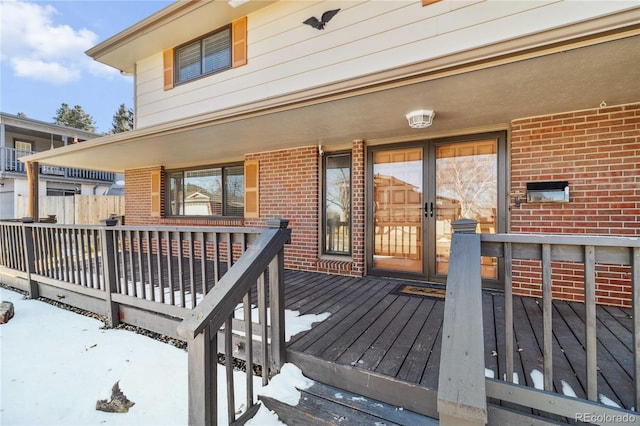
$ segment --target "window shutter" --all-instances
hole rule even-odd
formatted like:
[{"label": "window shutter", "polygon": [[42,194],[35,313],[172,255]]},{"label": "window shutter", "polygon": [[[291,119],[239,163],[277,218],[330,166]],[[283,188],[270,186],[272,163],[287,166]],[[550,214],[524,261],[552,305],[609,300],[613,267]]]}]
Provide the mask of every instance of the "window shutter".
[{"label": "window shutter", "polygon": [[171,90],[174,86],[174,58],[173,49],[168,49],[163,52],[163,66],[164,86],[164,90]]},{"label": "window shutter", "polygon": [[150,215],[153,217],[161,217],[161,172],[158,170],[151,172],[150,181],[151,179],[151,189],[150,193],[151,197],[151,210]]},{"label": "window shutter", "polygon": [[232,67],[234,68],[248,64],[247,63],[247,16],[239,19],[232,22]]},{"label": "window shutter", "polygon": [[244,166],[245,193],[244,212],[244,216],[247,218],[259,218],[259,162],[255,160],[253,161],[245,161]]}]

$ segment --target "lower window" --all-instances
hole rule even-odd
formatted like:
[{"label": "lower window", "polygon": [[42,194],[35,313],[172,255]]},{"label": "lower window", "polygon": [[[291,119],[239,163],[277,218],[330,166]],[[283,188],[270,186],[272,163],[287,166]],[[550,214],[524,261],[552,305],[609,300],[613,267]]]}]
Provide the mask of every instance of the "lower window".
[{"label": "lower window", "polygon": [[244,212],[244,169],[242,165],[235,165],[222,167],[211,167],[167,172],[169,190],[167,203],[168,215],[173,216],[227,216],[242,217]]},{"label": "lower window", "polygon": [[346,152],[341,154],[326,154],[324,158],[324,221],[323,226],[324,236],[324,254],[351,255],[351,154]]}]

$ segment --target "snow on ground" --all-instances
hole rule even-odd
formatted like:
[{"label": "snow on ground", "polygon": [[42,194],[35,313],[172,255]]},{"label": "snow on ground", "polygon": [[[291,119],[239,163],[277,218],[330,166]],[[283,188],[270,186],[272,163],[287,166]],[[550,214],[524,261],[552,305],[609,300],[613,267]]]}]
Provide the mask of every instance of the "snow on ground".
[{"label": "snow on ground", "polygon": [[[0,300],[14,302],[16,315],[9,323],[0,325],[0,425],[186,425],[188,420],[187,407],[187,351],[126,330],[104,329],[102,322],[35,300],[24,300],[22,295],[0,287]],[[136,404],[125,414],[106,413],[95,410],[96,400],[110,398],[111,388],[119,379],[122,392]],[[298,368],[286,363],[276,382],[280,385],[279,395],[295,395],[302,376]],[[219,365],[219,424],[226,424],[226,380],[223,367]],[[258,415],[251,424],[263,426],[282,424],[274,414],[261,406]],[[244,373],[235,371],[236,405],[241,406],[245,403]],[[304,316],[296,318],[287,316],[288,325],[300,330],[300,323],[311,325]],[[262,391],[261,378],[255,377],[253,390],[256,394]]]}]

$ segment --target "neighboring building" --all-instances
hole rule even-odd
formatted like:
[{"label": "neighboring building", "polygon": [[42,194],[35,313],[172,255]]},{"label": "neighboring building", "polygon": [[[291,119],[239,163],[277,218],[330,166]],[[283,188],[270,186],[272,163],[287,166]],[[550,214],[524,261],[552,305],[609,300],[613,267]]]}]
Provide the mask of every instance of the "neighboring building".
[{"label": "neighboring building", "polygon": [[[25,165],[20,159],[25,156],[63,146],[80,143],[100,137],[100,135],[82,130],[66,127],[5,113],[0,113],[0,219],[10,219],[19,218],[19,203],[28,197],[29,187]],[[71,196],[77,194],[90,195],[103,195],[114,182],[115,174],[111,172],[43,165],[39,169],[40,182],[39,196]]]},{"label": "neighboring building", "polygon": [[[353,275],[376,274],[445,283],[452,221],[464,216],[478,220],[480,232],[592,234],[638,236],[640,232],[640,6],[637,1],[546,1],[446,1],[332,2],[246,1],[234,9],[235,2],[177,2],[87,51],[96,60],[135,76],[136,130],[28,157],[32,161],[60,166],[94,168],[104,165],[112,172],[125,172],[126,222],[133,225],[216,225],[261,226],[271,217],[289,218],[293,241],[286,251],[287,268]],[[598,275],[598,301],[628,306],[631,295],[629,272],[612,267]],[[514,265],[514,280],[519,294],[540,295],[540,283],[528,279],[529,264]],[[578,273],[568,264],[554,281],[555,297],[577,299],[571,275]],[[502,272],[496,259],[484,259],[483,270],[487,285],[501,287]],[[320,31],[302,23],[308,18],[339,7],[340,11]],[[419,128],[409,128],[407,113],[427,110],[409,119]],[[244,213],[237,203],[244,193]]]}]

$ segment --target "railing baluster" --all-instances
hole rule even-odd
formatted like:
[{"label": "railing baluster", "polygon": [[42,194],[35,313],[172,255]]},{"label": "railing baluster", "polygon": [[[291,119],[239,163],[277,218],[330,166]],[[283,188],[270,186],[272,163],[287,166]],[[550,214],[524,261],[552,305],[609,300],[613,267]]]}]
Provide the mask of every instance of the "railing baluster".
[{"label": "railing baluster", "polygon": [[168,231],[162,231],[163,238],[166,242],[167,250],[166,248],[167,258],[167,269],[169,289],[169,300],[171,305],[175,305],[173,272],[172,257],[172,249],[173,251],[172,242],[172,233]]},{"label": "railing baluster", "polygon": [[227,318],[225,325],[225,364],[227,388],[227,397],[228,423],[231,424],[235,421],[235,395],[233,371],[233,353],[232,330],[232,322],[233,314]]},{"label": "railing baluster", "polygon": [[253,345],[252,316],[251,318],[252,310],[251,303],[252,289],[250,288],[243,299],[243,307],[245,330],[245,359],[246,381],[246,405],[248,410],[253,404]]},{"label": "railing baluster", "polygon": [[163,275],[163,270],[162,241],[162,236],[161,232],[157,231],[153,231],[153,237],[156,243],[156,260],[157,276],[159,296],[159,303],[165,303],[165,293],[164,287],[165,283]]},{"label": "railing baluster", "polygon": [[104,281],[101,277],[100,272],[100,259],[101,261],[100,252],[101,250],[98,237],[98,233],[95,229],[91,229],[89,232],[90,249],[89,266],[91,273],[91,282],[95,284],[91,287],[103,289],[105,288]]},{"label": "railing baluster", "polygon": [[[144,271],[145,269],[143,265],[143,245],[142,234],[140,230],[135,230],[136,251],[137,271],[137,275],[140,285],[140,298],[146,299],[146,291]],[[138,286],[138,281],[134,280],[134,286],[137,290]]]},{"label": "railing baluster", "polygon": [[178,264],[177,262],[178,270],[179,289],[180,295],[180,307],[186,307],[185,294],[186,293],[185,288],[183,269],[183,243],[182,232],[176,232],[177,238],[177,256]]},{"label": "railing baluster", "polygon": [[505,303],[504,313],[505,317],[505,362],[506,380],[513,383],[514,369],[514,339],[513,316],[513,282],[512,267],[513,263],[512,254],[512,244],[507,241],[504,245],[504,257],[505,279],[504,297]]},{"label": "railing baluster", "polygon": [[264,273],[258,277],[257,282],[258,315],[262,338],[262,382],[263,386],[267,386],[269,379],[269,354],[267,314],[267,297],[265,285]]},{"label": "railing baluster", "polygon": [[103,253],[101,231],[94,228],[92,231],[93,238],[95,243],[94,245],[95,261],[95,276],[99,287],[98,288],[106,291],[107,287],[107,283],[104,278],[105,266],[105,257],[111,255],[108,253]]},{"label": "railing baluster", "polygon": [[81,264],[83,260],[82,252],[82,245],[79,244],[79,235],[82,231],[73,227],[72,232],[73,237],[72,244],[74,247],[74,254],[73,258],[74,266],[74,282],[82,286],[83,285]]},{"label": "railing baluster", "polygon": [[585,330],[586,352],[586,369],[587,391],[587,398],[593,401],[598,401],[597,386],[597,352],[596,329],[596,295],[595,290],[596,286],[595,279],[595,246],[584,246],[584,276],[585,298]]},{"label": "railing baluster", "polygon": [[551,249],[549,244],[542,244],[542,280],[543,302],[543,338],[544,344],[543,351],[544,389],[548,391],[553,391],[553,361],[552,357],[553,351],[552,312],[553,308],[552,301],[552,278],[551,255]]},{"label": "railing baluster", "polygon": [[234,262],[233,257],[233,243],[232,234],[230,233],[224,233],[227,251],[227,271],[231,268]]},{"label": "railing baluster", "polygon": [[200,283],[201,287],[202,295],[205,296],[207,292],[207,282],[206,259],[207,257],[206,252],[206,245],[205,241],[204,232],[197,232],[196,235],[196,241],[200,248]]},{"label": "railing baluster", "polygon": [[131,286],[129,286],[129,280],[127,280],[127,286],[129,290],[128,294],[134,296],[132,297],[137,297],[137,290],[135,282],[136,277],[135,270],[135,266],[133,254],[134,250],[134,245],[132,233],[136,231],[130,231],[126,231],[127,239],[127,245],[129,265],[129,275],[131,283]]},{"label": "railing baluster", "polygon": [[220,244],[220,237],[219,233],[215,232],[213,233],[214,255],[214,281],[216,285],[221,277],[220,265],[221,263]]},{"label": "railing baluster", "polygon": [[193,232],[187,232],[188,255],[189,257],[188,261],[189,263],[189,281],[191,296],[191,300],[190,307],[193,308],[196,306],[196,301],[197,297],[195,281],[194,270],[194,260],[195,252],[194,247]]},{"label": "railing baluster", "polygon": [[149,285],[150,300],[155,301],[157,299],[155,295],[152,262],[151,260],[153,247],[151,236],[149,230],[144,230],[145,242],[146,240],[145,246],[147,250],[146,252],[147,270],[147,277]]},{"label": "railing baluster", "polygon": [[60,228],[61,247],[61,256],[62,264],[63,280],[70,283],[70,261],[69,257],[70,253],[69,234],[69,230],[65,228]]}]

